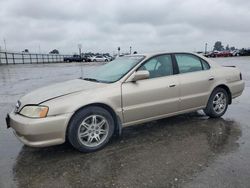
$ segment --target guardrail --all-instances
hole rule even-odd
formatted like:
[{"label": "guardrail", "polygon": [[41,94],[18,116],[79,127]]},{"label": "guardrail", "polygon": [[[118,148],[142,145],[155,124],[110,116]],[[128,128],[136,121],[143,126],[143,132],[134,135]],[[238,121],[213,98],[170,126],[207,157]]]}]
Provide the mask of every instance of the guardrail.
[{"label": "guardrail", "polygon": [[0,52],[0,65],[3,64],[30,64],[49,63],[58,63],[63,62],[63,58],[65,57],[69,57],[70,55],[51,54],[43,54],[27,53],[5,52]]}]

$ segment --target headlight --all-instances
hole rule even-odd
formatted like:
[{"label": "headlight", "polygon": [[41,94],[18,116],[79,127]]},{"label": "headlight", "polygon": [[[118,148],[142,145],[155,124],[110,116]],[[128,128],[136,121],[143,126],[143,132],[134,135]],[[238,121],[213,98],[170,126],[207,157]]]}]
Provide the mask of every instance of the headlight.
[{"label": "headlight", "polygon": [[40,106],[30,105],[28,106],[24,106],[20,112],[20,114],[28,117],[35,118],[42,118],[46,117],[49,109],[47,106]]}]

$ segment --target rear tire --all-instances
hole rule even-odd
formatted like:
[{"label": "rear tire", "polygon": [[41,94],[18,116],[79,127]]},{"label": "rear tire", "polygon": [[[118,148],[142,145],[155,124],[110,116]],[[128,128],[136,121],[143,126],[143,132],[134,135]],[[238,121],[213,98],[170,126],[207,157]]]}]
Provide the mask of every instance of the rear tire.
[{"label": "rear tire", "polygon": [[72,146],[81,152],[93,152],[98,150],[102,148],[108,143],[112,136],[114,132],[114,121],[110,113],[106,110],[100,107],[95,106],[91,106],[91,107],[84,108],[75,114],[71,120],[69,124],[67,137]]},{"label": "rear tire", "polygon": [[226,90],[222,88],[216,88],[212,93],[209,99],[207,106],[204,110],[205,114],[212,118],[217,118],[223,116],[226,111],[228,107],[229,99],[229,98],[228,94]]}]

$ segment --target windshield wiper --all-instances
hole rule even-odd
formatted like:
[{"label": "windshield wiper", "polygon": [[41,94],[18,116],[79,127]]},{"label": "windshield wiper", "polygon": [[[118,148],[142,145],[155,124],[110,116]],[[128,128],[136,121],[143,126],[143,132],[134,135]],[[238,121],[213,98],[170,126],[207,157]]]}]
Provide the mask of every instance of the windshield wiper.
[{"label": "windshield wiper", "polygon": [[102,83],[112,83],[110,81],[96,80],[98,79],[92,78],[83,78],[81,77],[79,78],[87,81],[97,82]]},{"label": "windshield wiper", "polygon": [[81,78],[81,79],[94,82],[101,82],[99,80],[92,78]]}]

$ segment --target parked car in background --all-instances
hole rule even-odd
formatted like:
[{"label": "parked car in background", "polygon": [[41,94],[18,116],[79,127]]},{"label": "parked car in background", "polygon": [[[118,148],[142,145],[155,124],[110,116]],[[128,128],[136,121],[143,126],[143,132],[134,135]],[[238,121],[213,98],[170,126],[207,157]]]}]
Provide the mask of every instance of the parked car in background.
[{"label": "parked car in background", "polygon": [[204,55],[207,57],[230,57],[234,55],[229,51],[213,51],[212,52],[208,52],[208,53]]},{"label": "parked car in background", "polygon": [[244,82],[240,70],[234,67],[225,67],[203,56],[191,53],[156,53],[150,54],[133,55],[121,57],[109,63],[98,67],[87,77],[64,82],[41,88],[30,93],[24,96],[18,101],[14,110],[8,114],[6,118],[7,126],[13,128],[16,136],[26,145],[36,147],[42,147],[61,144],[68,140],[71,145],[81,152],[90,152],[95,151],[105,146],[114,134],[120,134],[123,127],[147,122],[176,115],[199,110],[204,110],[205,114],[213,118],[217,118],[223,116],[233,99],[241,95],[244,89]]},{"label": "parked car in background", "polygon": [[212,52],[208,52],[208,53],[204,55],[207,57],[218,57],[218,56],[220,52],[218,51],[210,51]]},{"label": "parked car in background", "polygon": [[231,50],[232,56],[240,56],[240,50],[237,49],[232,51]]},{"label": "parked car in background", "polygon": [[250,56],[250,48],[246,49],[244,49],[240,50],[239,54],[241,55],[239,56]]},{"label": "parked car in background", "polygon": [[83,57],[79,55],[75,55],[68,57],[64,57],[64,62],[82,62],[87,60]]},{"label": "parked car in background", "polygon": [[217,57],[232,57],[233,56],[231,52],[229,51],[221,51],[218,55]]},{"label": "parked car in background", "polygon": [[105,57],[101,55],[97,55],[97,56],[92,57],[91,61],[94,62],[108,62],[108,58]]},{"label": "parked car in background", "polygon": [[86,55],[84,56],[85,62],[91,62],[92,60],[92,56],[88,55]]},{"label": "parked car in background", "polygon": [[109,60],[107,61],[112,61],[113,60],[111,56],[105,55],[103,56]]}]

